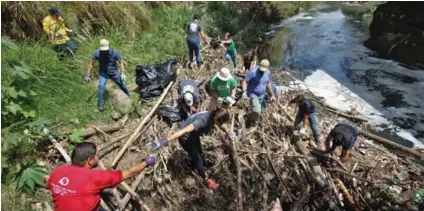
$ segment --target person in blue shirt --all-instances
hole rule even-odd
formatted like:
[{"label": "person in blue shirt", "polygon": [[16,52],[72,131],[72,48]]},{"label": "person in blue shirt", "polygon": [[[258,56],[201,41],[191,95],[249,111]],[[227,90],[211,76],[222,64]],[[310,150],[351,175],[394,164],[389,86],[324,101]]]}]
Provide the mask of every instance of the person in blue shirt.
[{"label": "person in blue shirt", "polygon": [[315,107],[313,103],[308,99],[305,99],[304,95],[300,94],[301,95],[298,95],[293,99],[289,102],[290,104],[295,103],[298,105],[298,112],[296,116],[294,126],[296,130],[300,130],[302,126],[301,124],[302,120],[305,124],[305,120],[308,119],[311,129],[313,133],[314,139],[316,143],[319,147],[321,147],[321,143],[319,137],[318,127],[317,120],[315,112]]},{"label": "person in blue shirt", "polygon": [[[91,73],[93,66],[98,59],[99,63],[99,82],[97,95],[98,99],[97,103],[98,109],[101,113],[104,109],[104,103],[103,94],[106,88],[106,85],[109,78],[113,80],[121,89],[128,97],[130,94],[127,86],[122,82],[126,79],[124,63],[118,51],[109,47],[109,41],[103,38],[100,42],[101,47],[94,51],[92,58],[88,66],[88,69],[85,78],[87,82],[91,80]],[[121,73],[119,74],[117,66],[117,62],[120,62]]]},{"label": "person in blue shirt", "polygon": [[270,72],[268,68],[269,66],[269,60],[265,59],[260,62],[260,66],[249,71],[246,75],[245,80],[242,81],[243,99],[250,99],[251,112],[246,116],[250,123],[254,123],[259,117],[261,113],[262,107],[263,102],[267,88],[270,94],[271,93],[270,101],[273,101],[275,98],[274,93],[272,89],[271,82],[271,77]]},{"label": "person in blue shirt", "polygon": [[207,37],[204,33],[200,24],[201,19],[200,15],[194,15],[194,20],[191,22],[187,24],[187,39],[186,37],[187,44],[189,51],[189,60],[190,58],[189,66],[190,70],[192,68],[192,64],[194,55],[195,53],[197,65],[199,69],[201,68],[202,60],[201,61],[200,46],[200,37],[202,38],[204,42],[207,42]]}]

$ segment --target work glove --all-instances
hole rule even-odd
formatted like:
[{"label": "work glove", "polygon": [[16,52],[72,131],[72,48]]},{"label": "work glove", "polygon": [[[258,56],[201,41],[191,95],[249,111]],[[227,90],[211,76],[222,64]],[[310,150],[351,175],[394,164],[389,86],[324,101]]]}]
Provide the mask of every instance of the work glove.
[{"label": "work glove", "polygon": [[224,98],[218,97],[217,101],[218,99],[218,103],[220,103],[224,102]]},{"label": "work glove", "polygon": [[229,96],[225,98],[225,102],[226,102],[232,106],[235,102],[235,98],[233,96]]},{"label": "work glove", "polygon": [[149,149],[152,151],[154,151],[164,147],[168,145],[169,142],[167,138],[160,138],[162,139],[158,139],[153,141],[148,144]]},{"label": "work glove", "polygon": [[55,33],[57,34],[55,35],[56,39],[62,39],[63,37],[63,35],[59,33]]},{"label": "work glove", "polygon": [[91,81],[91,74],[90,73],[86,73],[85,78],[86,83],[87,82]]},{"label": "work glove", "polygon": [[230,140],[235,141],[237,138],[236,134],[232,131],[230,131],[227,135]]},{"label": "work glove", "polygon": [[244,99],[249,99],[249,97],[248,97],[246,92],[243,92],[242,97]]},{"label": "work glove", "polygon": [[121,80],[126,81],[126,76],[124,72],[121,72],[120,76],[121,78]]},{"label": "work glove", "polygon": [[146,164],[147,167],[152,166],[156,163],[156,157],[154,155],[150,155],[146,157],[142,160],[147,163]]}]

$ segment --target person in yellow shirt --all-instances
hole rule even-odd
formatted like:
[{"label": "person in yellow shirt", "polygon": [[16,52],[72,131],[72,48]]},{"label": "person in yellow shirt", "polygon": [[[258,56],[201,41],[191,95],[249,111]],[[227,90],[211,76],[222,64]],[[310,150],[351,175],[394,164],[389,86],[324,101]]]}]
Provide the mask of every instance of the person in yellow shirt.
[{"label": "person in yellow shirt", "polygon": [[59,9],[55,7],[51,7],[49,11],[49,15],[44,18],[42,23],[44,32],[48,35],[51,42],[54,45],[53,50],[59,53],[59,59],[63,59],[66,56],[71,56],[75,54],[77,47],[74,41],[69,38],[68,33],[72,33],[71,29],[66,28],[64,21],[61,17],[61,13]]}]

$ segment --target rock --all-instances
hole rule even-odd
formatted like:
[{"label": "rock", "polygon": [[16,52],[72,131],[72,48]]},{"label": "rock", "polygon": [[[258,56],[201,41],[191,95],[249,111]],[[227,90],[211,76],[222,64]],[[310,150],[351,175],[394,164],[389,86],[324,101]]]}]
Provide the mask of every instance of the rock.
[{"label": "rock", "polygon": [[370,38],[364,42],[364,45],[379,52],[382,56],[399,61],[413,67],[423,68],[422,64],[424,64],[424,37],[422,32],[424,29],[424,14],[421,9],[424,8],[424,2],[387,2],[377,7],[373,14],[373,18],[370,27]]},{"label": "rock", "polygon": [[114,89],[112,92],[112,99],[114,107],[116,111],[123,115],[126,114],[127,114],[131,111],[132,107],[132,102],[131,100],[122,90],[118,89]]}]

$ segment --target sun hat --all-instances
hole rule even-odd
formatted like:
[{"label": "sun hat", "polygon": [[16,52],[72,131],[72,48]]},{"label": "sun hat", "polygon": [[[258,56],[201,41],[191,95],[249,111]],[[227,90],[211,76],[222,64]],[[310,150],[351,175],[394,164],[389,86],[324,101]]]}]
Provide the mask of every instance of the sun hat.
[{"label": "sun hat", "polygon": [[188,92],[186,92],[183,96],[185,103],[189,106],[193,106],[193,97],[192,93]]},{"label": "sun hat", "polygon": [[222,67],[224,68],[220,68],[222,69],[216,74],[219,79],[223,81],[225,81],[229,80],[231,76],[230,71],[228,68]]},{"label": "sun hat", "polygon": [[259,70],[264,72],[268,70],[269,65],[269,61],[267,59],[263,59],[262,61],[261,59]]},{"label": "sun hat", "polygon": [[105,51],[109,50],[109,41],[105,39],[101,39],[100,42],[100,47],[101,45],[100,49],[101,51]]}]

